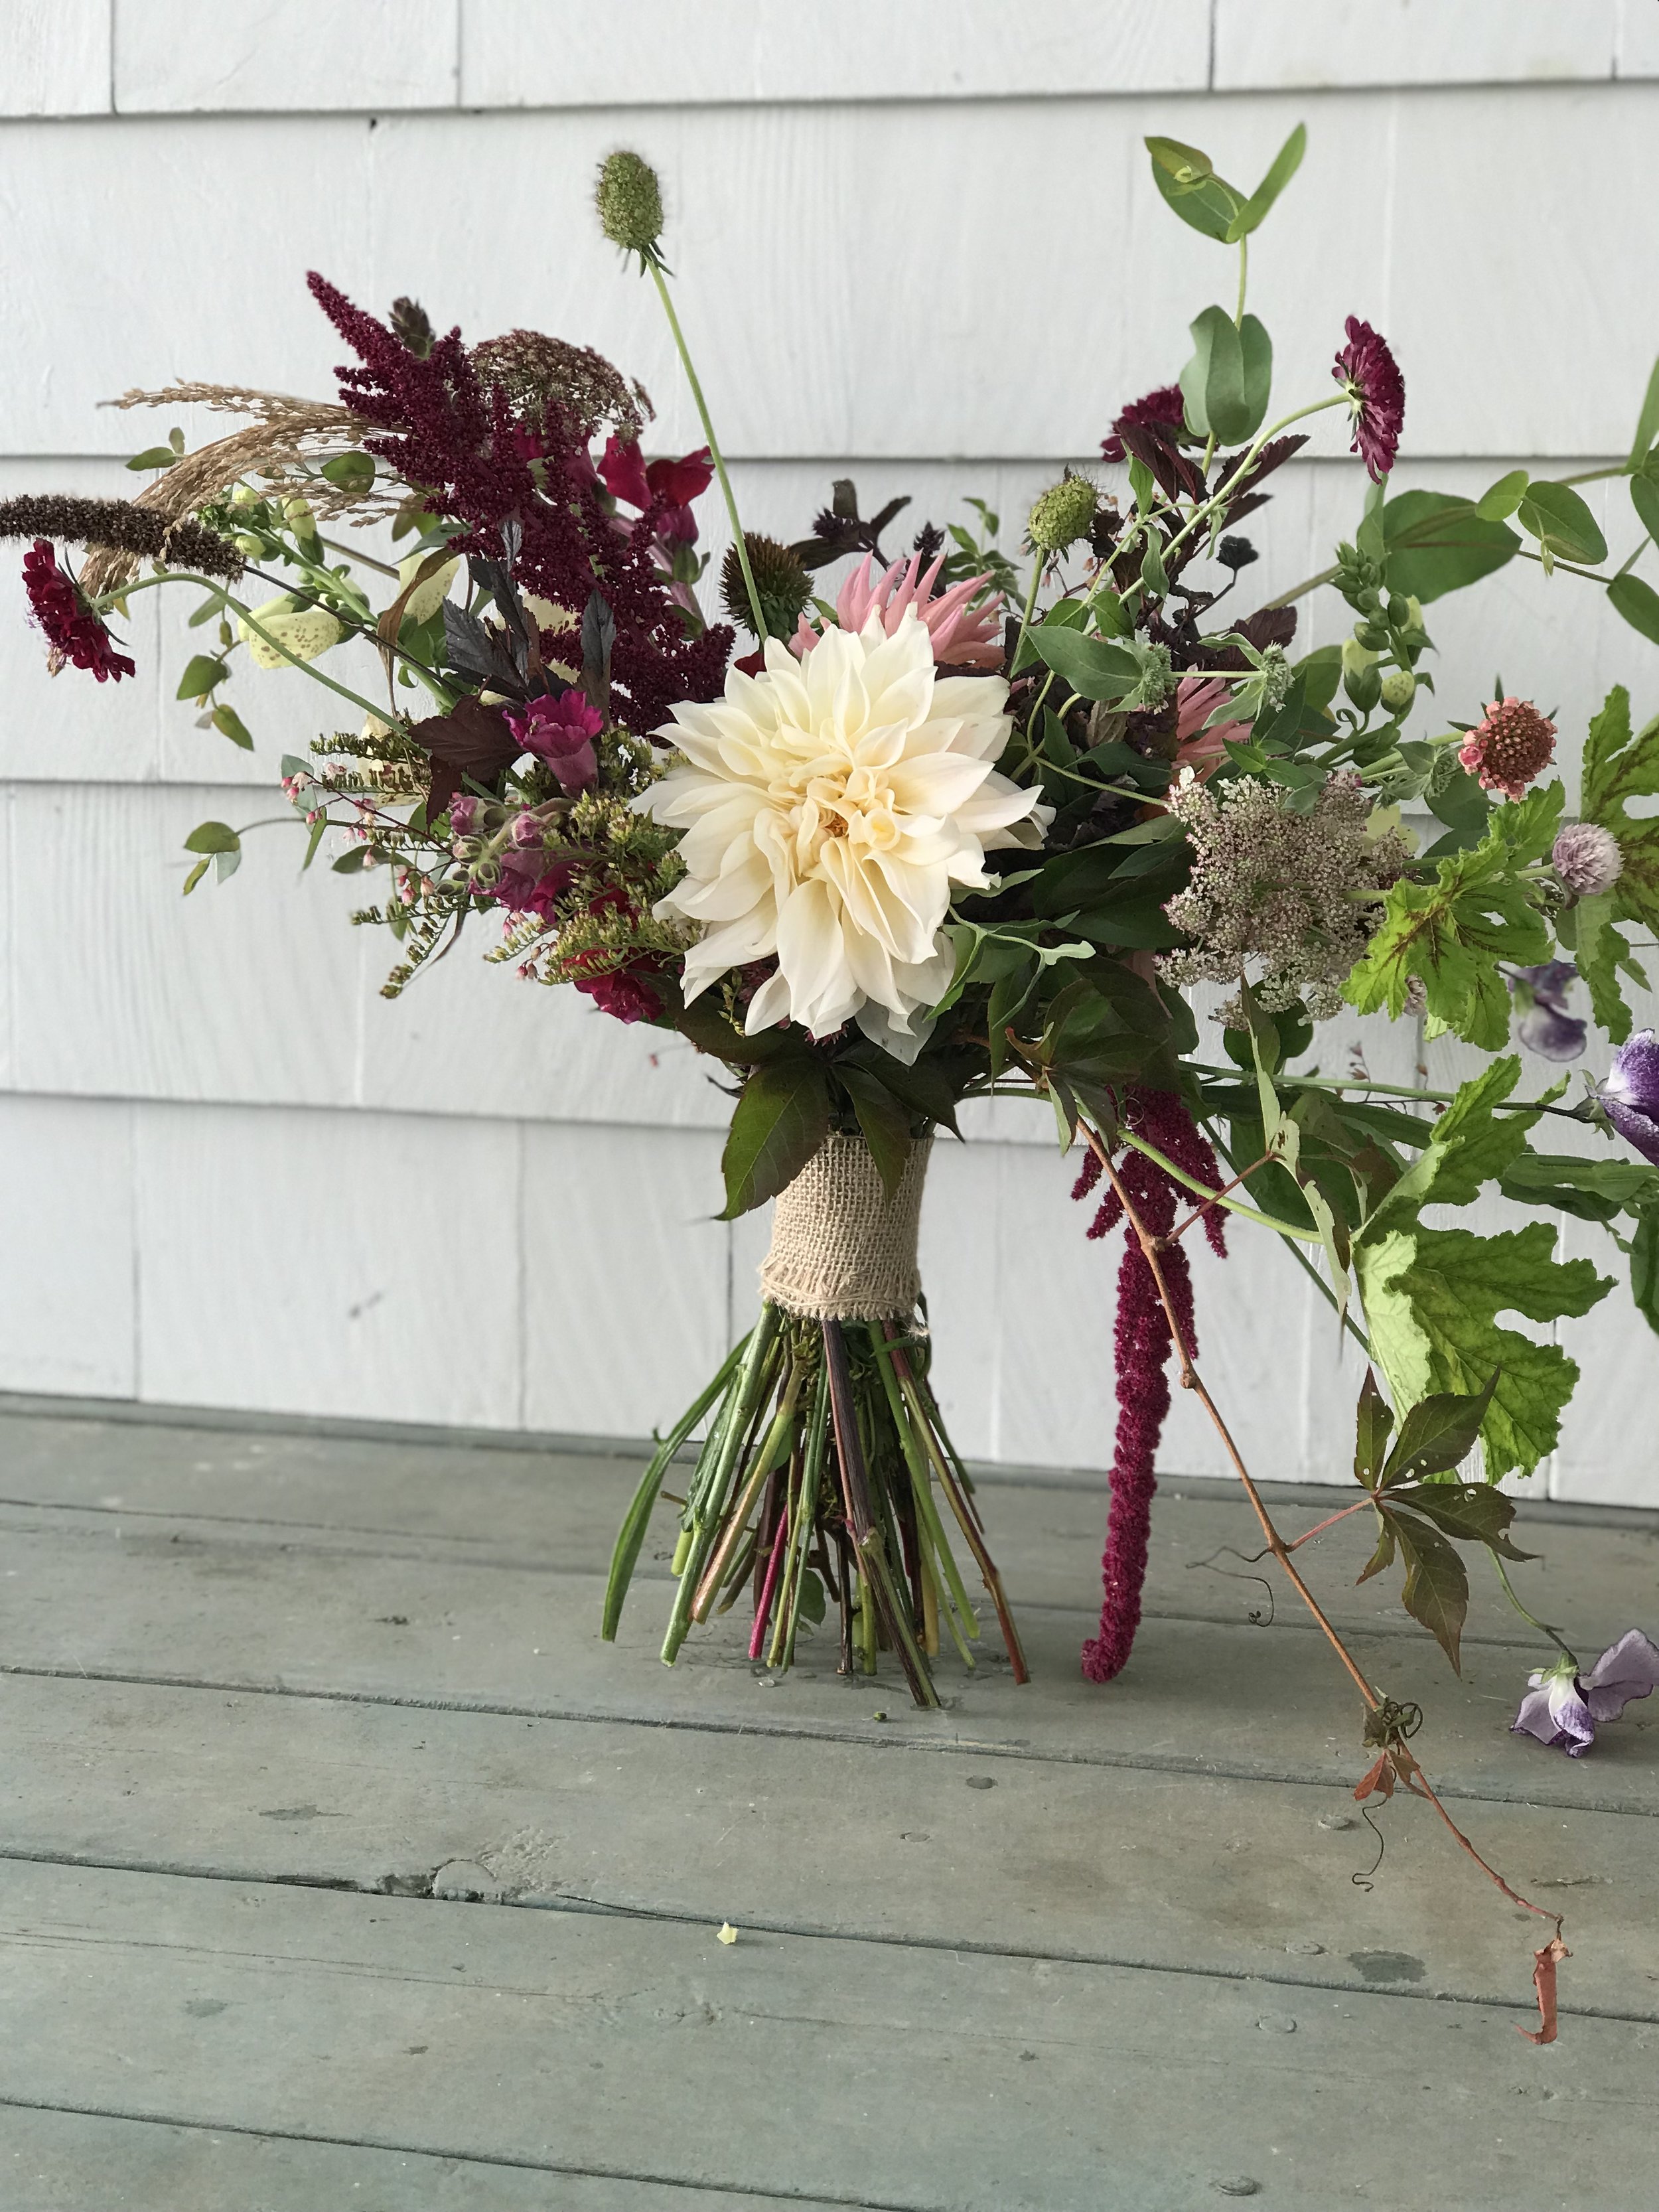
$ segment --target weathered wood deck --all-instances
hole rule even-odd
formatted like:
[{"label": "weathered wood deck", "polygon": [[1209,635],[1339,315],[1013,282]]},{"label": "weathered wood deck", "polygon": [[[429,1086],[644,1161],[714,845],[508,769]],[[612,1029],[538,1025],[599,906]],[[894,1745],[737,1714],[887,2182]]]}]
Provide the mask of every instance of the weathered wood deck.
[{"label": "weathered wood deck", "polygon": [[[1535,1644],[1480,1577],[1461,1684],[1386,1589],[1351,1587],[1364,1536],[1351,1522],[1317,1546],[1317,1580],[1377,1680],[1428,1709],[1418,1749],[1459,1818],[1516,1884],[1569,1914],[1562,2041],[1540,2051],[1522,2042],[1534,1930],[1460,1858],[1423,1807],[1391,1808],[1382,1865],[1347,1793],[1361,1765],[1354,1703],[1322,1644],[1281,1599],[1273,1626],[1252,1624],[1262,1589],[1197,1565],[1227,1543],[1254,1548],[1240,1502],[1212,1486],[1170,1482],[1159,1499],[1147,1620],[1131,1669],[1103,1692],[1079,1680],[1104,1502],[1091,1484],[986,1482],[981,1497],[1026,1634],[1036,1680],[1020,1690],[991,1655],[973,1679],[944,1662],[945,1711],[914,1713],[897,1679],[841,1680],[828,1635],[781,1684],[751,1669],[734,1621],[696,1638],[672,1672],[658,1663],[669,1542],[657,1543],[613,1649],[596,1634],[603,1565],[635,1470],[625,1459],[0,1411],[4,1827],[0,1840],[0,2206],[82,2212],[750,2212],[780,2201],[933,2212],[1172,2212],[1252,2195],[1271,2209],[1649,2212],[1659,2094],[1659,1714],[1640,1706],[1577,1765],[1506,1733]],[[1654,1627],[1659,1545],[1650,1521],[1543,1510],[1530,1518],[1529,1601],[1592,1650],[1634,1622]],[[1287,1503],[1292,1528],[1330,1509]]]}]

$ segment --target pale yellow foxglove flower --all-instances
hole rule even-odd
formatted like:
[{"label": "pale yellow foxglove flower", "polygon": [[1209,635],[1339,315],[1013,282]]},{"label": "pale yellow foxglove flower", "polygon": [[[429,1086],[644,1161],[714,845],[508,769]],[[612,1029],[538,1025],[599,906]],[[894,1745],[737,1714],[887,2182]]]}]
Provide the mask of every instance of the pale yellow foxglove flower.
[{"label": "pale yellow foxglove flower", "polygon": [[[404,620],[416,624],[425,623],[438,611],[462,564],[458,557],[445,562],[412,592],[404,609]],[[404,557],[398,564],[399,589],[406,588],[428,556],[416,553]]]},{"label": "pale yellow foxglove flower", "polygon": [[287,650],[287,657],[249,627],[247,620],[239,617],[238,628],[255,665],[270,670],[290,665],[293,660],[307,662],[315,659],[335,645],[343,635],[342,626],[334,615],[321,607],[295,608],[290,596],[284,594],[250,611],[253,619]]}]

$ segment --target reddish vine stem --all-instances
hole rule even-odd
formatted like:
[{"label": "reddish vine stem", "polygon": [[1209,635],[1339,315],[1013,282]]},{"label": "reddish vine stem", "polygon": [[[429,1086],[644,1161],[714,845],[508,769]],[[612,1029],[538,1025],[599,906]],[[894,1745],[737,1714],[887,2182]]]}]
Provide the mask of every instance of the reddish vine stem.
[{"label": "reddish vine stem", "polygon": [[1251,1174],[1273,1159],[1274,1154],[1266,1154],[1243,1170],[1214,1194],[1214,1197],[1207,1199],[1194,1208],[1186,1218],[1170,1231],[1169,1241],[1173,1242],[1182,1237],[1188,1230],[1203,1218],[1211,1206],[1242,1186]]},{"label": "reddish vine stem", "polygon": [[[1369,1711],[1380,1713],[1385,1703],[1366,1679],[1293,1563],[1291,1552],[1273,1520],[1220,1413],[1194,1366],[1165,1277],[1159,1240],[1146,1231],[1099,1134],[1085,1121],[1080,1129],[1115,1190],[1153,1277],[1178,1361],[1182,1386],[1196,1393],[1212,1421],[1260,1522],[1270,1554],[1278,1561],[1359,1691]],[[1520,1894],[1488,1863],[1455,1824],[1412,1755],[1397,1741],[1389,1743],[1382,1756],[1412,1793],[1430,1802],[1461,1846],[1506,1898],[1531,1913],[1553,1923],[1559,1945],[1563,1917],[1539,1907]],[[1543,2013],[1546,2039],[1553,2039],[1553,2027],[1548,2011]]]}]

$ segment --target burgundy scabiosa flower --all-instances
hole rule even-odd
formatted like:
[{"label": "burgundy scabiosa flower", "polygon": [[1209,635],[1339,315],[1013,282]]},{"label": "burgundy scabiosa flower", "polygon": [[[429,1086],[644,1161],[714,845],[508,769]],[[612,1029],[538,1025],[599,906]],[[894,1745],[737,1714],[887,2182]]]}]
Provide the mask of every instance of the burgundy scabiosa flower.
[{"label": "burgundy scabiosa flower", "polygon": [[1587,1046],[1588,1022],[1569,1013],[1566,994],[1578,975],[1574,963],[1556,961],[1507,972],[1504,977],[1521,1014],[1516,1029],[1517,1040],[1528,1049],[1553,1060],[1570,1060],[1580,1057]]},{"label": "burgundy scabiosa flower", "polygon": [[1553,761],[1556,726],[1531,702],[1511,695],[1487,704],[1482,721],[1469,731],[1456,756],[1465,769],[1476,775],[1481,787],[1512,800],[1520,799],[1528,785]]},{"label": "burgundy scabiosa flower", "polygon": [[1558,834],[1552,850],[1552,862],[1563,887],[1578,897],[1593,896],[1609,890],[1623,872],[1623,856],[1616,836],[1604,827],[1587,821],[1569,824]]},{"label": "burgundy scabiosa flower", "polygon": [[59,567],[52,541],[40,538],[23,558],[23,577],[34,620],[46,637],[51,649],[50,664],[54,675],[67,663],[90,671],[100,683],[135,674],[135,661],[118,652],[104,623],[84,601],[72,578]]},{"label": "burgundy scabiosa flower", "polygon": [[1523,1698],[1510,1732],[1530,1734],[1547,1747],[1561,1750],[1574,1758],[1581,1757],[1594,1743],[1597,1724],[1619,1719],[1630,1701],[1650,1695],[1659,1684],[1659,1646],[1640,1631],[1632,1630],[1603,1653],[1587,1675],[1580,1676],[1575,1659],[1566,1656],[1548,1668],[1531,1674],[1529,1694]]},{"label": "burgundy scabiosa flower", "polygon": [[[1098,1635],[1084,1645],[1080,1665],[1085,1678],[1101,1684],[1113,1680],[1127,1662],[1140,1616],[1158,1446],[1171,1401],[1167,1370],[1173,1340],[1152,1271],[1135,1234],[1129,1233],[1120,1265],[1115,1338],[1115,1393],[1119,1410],[1110,1480],[1111,1498],[1103,1567],[1103,1599]],[[1122,1102],[1125,1124],[1198,1181],[1217,1189],[1221,1181],[1212,1153],[1176,1094],[1133,1089]],[[1154,1237],[1167,1237],[1175,1224],[1176,1206],[1190,1195],[1144,1153],[1128,1148],[1116,1170],[1143,1224]],[[1191,1278],[1184,1248],[1176,1242],[1164,1247],[1161,1262],[1188,1352],[1196,1352]],[[1124,1206],[1113,1188],[1100,1205],[1087,1235],[1101,1239],[1124,1219]],[[1072,1194],[1080,1200],[1094,1191],[1102,1173],[1099,1158],[1091,1151]],[[1212,1206],[1203,1218],[1206,1234],[1217,1255],[1225,1256],[1223,1216]]]},{"label": "burgundy scabiosa flower", "polygon": [[1616,1051],[1609,1073],[1596,1088],[1595,1096],[1613,1125],[1648,1160],[1659,1165],[1659,1042],[1651,1028],[1639,1031]]},{"label": "burgundy scabiosa flower", "polygon": [[1124,429],[1155,425],[1174,436],[1179,434],[1184,425],[1184,398],[1179,385],[1171,385],[1154,390],[1125,407],[1113,421],[1111,434],[1101,442],[1102,458],[1109,462],[1121,463],[1127,458],[1121,434]]},{"label": "burgundy scabiosa flower", "polygon": [[1336,356],[1332,375],[1342,386],[1352,408],[1354,435],[1350,450],[1361,453],[1372,479],[1380,482],[1394,466],[1403,427],[1405,390],[1403,377],[1385,340],[1370,324],[1351,315],[1345,323],[1348,343]]},{"label": "burgundy scabiosa flower", "polygon": [[507,714],[507,725],[525,749],[550,766],[563,790],[572,794],[592,785],[598,773],[594,742],[603,727],[603,719],[581,691],[572,688],[555,697],[548,694],[531,700],[520,712]]}]

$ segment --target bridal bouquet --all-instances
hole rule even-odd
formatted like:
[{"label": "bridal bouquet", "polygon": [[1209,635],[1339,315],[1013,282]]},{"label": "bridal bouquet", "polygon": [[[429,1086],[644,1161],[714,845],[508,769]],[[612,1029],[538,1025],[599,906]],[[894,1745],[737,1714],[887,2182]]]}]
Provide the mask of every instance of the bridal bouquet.
[{"label": "bridal bouquet", "polygon": [[[944,1650],[971,1667],[985,1600],[1021,1680],[1019,1638],[933,1390],[915,1233],[929,1148],[969,1098],[1018,1095],[1050,1110],[1098,1237],[1123,1227],[1115,1337],[1119,1407],[1102,1622],[1082,1666],[1103,1682],[1125,1664],[1135,1630],[1170,1367],[1200,1393],[1187,1236],[1281,1237],[1370,1354],[1353,1465],[1378,1536],[1368,1574],[1404,1569],[1403,1603],[1456,1658],[1468,1583],[1460,1545],[1516,1559],[1501,1481],[1551,1451],[1577,1371],[1549,1333],[1613,1288],[1589,1260],[1555,1258],[1559,1213],[1603,1223],[1644,1313],[1659,1328],[1659,1047],[1624,998],[1659,914],[1659,819],[1632,810],[1659,788],[1659,719],[1638,728],[1620,689],[1583,734],[1583,797],[1570,817],[1552,720],[1523,694],[1434,678],[1430,608],[1518,558],[1592,582],[1643,638],[1659,643],[1659,594],[1639,572],[1659,532],[1659,370],[1626,462],[1565,482],[1509,473],[1477,500],[1390,487],[1407,393],[1386,338],[1351,314],[1285,400],[1267,331],[1247,307],[1248,244],[1301,161],[1299,128],[1249,195],[1190,146],[1149,140],[1153,177],[1172,214],[1237,258],[1231,301],[1201,309],[1178,379],[1121,408],[1093,465],[1042,492],[1012,553],[986,508],[891,544],[901,500],[866,518],[849,480],[794,543],[744,531],[669,290],[658,178],[633,152],[605,161],[596,197],[603,229],[661,297],[707,434],[701,451],[650,457],[647,393],[596,352],[526,329],[469,343],[402,299],[381,322],[313,275],[311,293],[355,357],[329,402],[193,383],[117,402],[222,408],[247,425],[188,453],[179,434],[134,459],[155,477],[132,501],[17,498],[0,507],[53,658],[114,682],[133,671],[112,627],[143,590],[193,586],[204,641],[178,685],[208,727],[248,746],[243,670],[305,669],[349,720],[281,769],[307,851],[366,879],[358,922],[387,930],[392,997],[477,921],[495,962],[689,1039],[735,1097],[724,1164],[726,1216],[777,1200],[756,1326],[661,1441],[623,1522],[605,1612],[612,1635],[650,1517],[684,1468],[665,1661],[696,1625],[745,1601],[750,1656],[781,1668],[835,1609],[843,1668],[874,1670],[886,1650],[926,1705]],[[1322,429],[1360,454],[1370,481],[1351,538],[1300,588],[1243,611],[1273,478]],[[1423,1019],[1490,1056],[1455,1095],[1320,1072],[1318,1028],[1343,1007]],[[1517,1723],[1571,1750],[1659,1673],[1659,1651],[1638,1634],[1585,1677],[1564,1644]],[[1372,1790],[1427,1787],[1405,1743],[1415,1723],[1342,1656],[1367,1705]],[[1526,1083],[1510,1036],[1548,1061],[1574,1058],[1589,1032],[1565,994],[1579,978],[1616,1055],[1599,1085]],[[1639,538],[1617,572],[1578,483],[1619,477]],[[1333,590],[1353,616],[1343,645],[1297,653],[1299,604]],[[1442,1222],[1492,1186],[1540,1218],[1492,1236]],[[240,834],[204,823],[185,889],[237,867]],[[710,580],[695,507],[718,479],[732,544]],[[1220,986],[1224,1060],[1204,1061],[1188,993]],[[1547,1150],[1542,1133],[1565,1115],[1610,1140],[1600,1149]],[[1273,1554],[1319,1611],[1236,1452]],[[337,673],[352,643],[379,659],[373,696]]]}]

